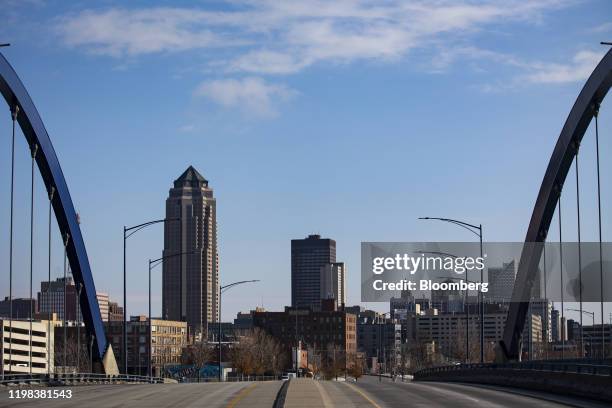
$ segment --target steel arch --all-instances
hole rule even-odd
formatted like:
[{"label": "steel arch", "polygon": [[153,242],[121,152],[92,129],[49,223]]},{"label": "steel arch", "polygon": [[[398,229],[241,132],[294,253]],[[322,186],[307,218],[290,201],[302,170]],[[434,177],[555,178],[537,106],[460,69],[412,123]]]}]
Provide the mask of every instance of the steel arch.
[{"label": "steel arch", "polygon": [[521,336],[529,306],[528,302],[513,300],[528,299],[538,270],[543,246],[530,244],[544,242],[564,183],[581,141],[591,121],[612,84],[612,50],[609,50],[591,74],[577,98],[562,129],[551,157],[539,191],[525,239],[513,292],[512,302],[507,317],[503,338],[498,346],[497,360],[520,360]]},{"label": "steel arch", "polygon": [[98,303],[94,282],[85,246],[72,200],[57,156],[43,122],[25,87],[12,67],[0,52],[0,90],[12,112],[16,105],[19,109],[17,120],[30,147],[37,146],[36,162],[48,192],[54,188],[52,204],[62,237],[69,236],[67,248],[67,255],[75,282],[82,284],[84,296],[80,297],[80,304],[83,317],[88,333],[95,336],[94,360],[101,363],[107,347],[107,341]]}]

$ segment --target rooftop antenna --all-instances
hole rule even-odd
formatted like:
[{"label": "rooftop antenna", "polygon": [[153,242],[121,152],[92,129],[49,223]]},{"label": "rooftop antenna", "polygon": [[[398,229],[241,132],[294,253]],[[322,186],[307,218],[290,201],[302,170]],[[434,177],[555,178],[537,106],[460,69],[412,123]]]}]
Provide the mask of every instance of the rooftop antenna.
[{"label": "rooftop antenna", "polygon": [[6,47],[10,46],[10,43],[0,43],[0,47]]},{"label": "rooftop antenna", "polygon": [[605,42],[604,41],[600,42],[601,45],[605,45],[612,46],[612,42]]}]

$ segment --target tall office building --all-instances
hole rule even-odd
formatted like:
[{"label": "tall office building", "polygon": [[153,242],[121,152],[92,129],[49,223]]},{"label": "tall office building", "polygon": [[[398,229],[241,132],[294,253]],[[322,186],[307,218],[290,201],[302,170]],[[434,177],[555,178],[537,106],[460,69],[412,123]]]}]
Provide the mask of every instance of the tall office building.
[{"label": "tall office building", "polygon": [[58,278],[54,281],[42,281],[40,289],[38,293],[38,298],[39,312],[45,314],[56,313],[59,320],[76,321],[78,316],[77,295],[77,289],[71,276]]},{"label": "tall office building", "polygon": [[567,340],[567,327],[566,318],[561,315],[560,311],[556,309],[552,309],[551,316],[551,330],[552,342],[558,342]]},{"label": "tall office building", "polygon": [[[72,277],[68,276],[64,281],[64,277],[58,278],[54,281],[42,281],[40,290],[37,295],[39,308],[38,310],[41,314],[49,316],[52,313],[56,313],[59,320],[64,320],[64,304],[66,308],[65,320],[83,322],[80,304],[77,300],[78,296],[77,288]],[[103,321],[108,321],[109,299],[108,293],[97,292],[96,295],[101,316]],[[64,300],[64,290],[65,289],[66,297]]]},{"label": "tall office building", "polygon": [[511,301],[517,271],[518,263],[515,259],[507,263],[503,263],[502,267],[488,267],[488,275],[489,287],[486,296],[487,301],[506,303]]},{"label": "tall office building", "polygon": [[336,242],[331,239],[323,239],[318,235],[310,235],[304,239],[296,239],[291,241],[291,281],[292,303],[292,307],[309,307],[313,310],[320,310],[321,306],[321,268],[328,264],[332,264],[336,262]]},{"label": "tall office building", "polygon": [[[458,290],[431,290],[431,308],[437,309],[439,313],[456,313],[463,312],[465,300],[465,294]],[[444,281],[444,283],[452,283],[452,280],[449,279]]]},{"label": "tall office building", "polygon": [[536,315],[540,316],[541,320],[542,330],[542,342],[549,343],[553,341],[552,332],[552,317],[553,303],[547,299],[543,299],[532,299],[529,308],[528,315]]},{"label": "tall office building", "polygon": [[326,264],[320,268],[320,278],[321,282],[320,291],[320,299],[333,299],[337,309],[346,304],[346,265],[342,262],[335,262],[337,263]]},{"label": "tall office building", "polygon": [[219,269],[217,243],[216,202],[213,196],[213,190],[209,187],[208,182],[197,170],[191,166],[175,181],[166,201],[166,219],[164,231],[164,245],[163,256],[168,258],[163,262],[162,295],[162,313],[165,319],[177,321],[186,321],[192,332],[206,334],[209,323],[218,322]]}]

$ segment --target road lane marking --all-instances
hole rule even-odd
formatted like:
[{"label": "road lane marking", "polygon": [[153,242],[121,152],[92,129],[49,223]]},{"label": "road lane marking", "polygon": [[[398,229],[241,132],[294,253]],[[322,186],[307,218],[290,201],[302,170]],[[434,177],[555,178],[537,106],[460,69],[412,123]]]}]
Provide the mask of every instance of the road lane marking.
[{"label": "road lane marking", "polygon": [[329,395],[322,385],[317,380],[315,383],[321,397],[323,404],[325,408],[333,408],[333,404]]},{"label": "road lane marking", "polygon": [[244,388],[228,403],[227,408],[234,408],[238,402],[239,402],[254,389],[257,384],[258,383],[253,383],[253,384],[249,386]]},{"label": "road lane marking", "polygon": [[370,398],[367,394],[362,391],[357,387],[353,385],[346,382],[343,382],[344,384],[348,386],[352,389],[358,393],[366,400],[376,408],[381,408],[377,403]]}]

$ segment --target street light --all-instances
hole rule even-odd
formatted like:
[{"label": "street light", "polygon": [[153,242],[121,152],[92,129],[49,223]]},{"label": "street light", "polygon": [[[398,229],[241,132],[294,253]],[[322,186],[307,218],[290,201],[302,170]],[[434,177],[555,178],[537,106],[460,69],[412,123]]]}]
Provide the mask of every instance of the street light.
[{"label": "street light", "polygon": [[77,316],[77,373],[81,372],[80,371],[80,332],[81,316],[82,314],[80,308],[81,290],[82,292],[82,285],[79,281],[79,283],[77,283],[77,304],[79,313]]},{"label": "street light", "polygon": [[[466,363],[469,363],[469,314],[468,295],[469,291],[467,289],[466,292],[466,296],[465,294],[466,300],[465,312],[466,318],[466,345],[465,343],[466,351]],[[447,277],[441,276],[437,278],[442,278],[450,280],[463,280],[468,283],[477,283],[475,282],[470,280],[457,277]]]},{"label": "street light", "polygon": [[177,221],[181,218],[172,218],[170,219],[164,219],[154,220],[130,227],[123,226],[123,334],[122,332],[123,341],[124,373],[127,374],[128,359],[127,358],[127,323],[126,316],[127,312],[126,273],[126,242],[128,238],[137,232],[149,226],[159,223],[164,223],[167,221]]},{"label": "street light", "polygon": [[[466,297],[465,304],[466,326],[466,363],[469,363],[469,292],[470,291],[466,290],[465,299]],[[457,255],[445,252],[437,251],[419,251],[419,253],[424,253],[443,256],[446,256],[454,258],[458,258]],[[444,278],[452,280],[462,280],[462,278],[456,277],[447,277],[441,276],[440,278]],[[466,270],[466,276],[464,280],[469,283],[477,283],[468,279],[468,273]]]},{"label": "street light", "polygon": [[[436,220],[451,223],[467,230],[479,237],[480,247],[480,255],[483,259],[483,229],[482,224],[476,225],[453,219],[436,217],[418,217],[422,220]],[[480,362],[484,363],[484,308],[483,295],[480,290],[478,294],[479,301],[480,323]],[[481,282],[484,282],[484,267],[481,270]]]},{"label": "street light", "polygon": [[190,254],[197,252],[196,250],[191,250],[193,251],[188,251],[164,256],[154,260],[149,259],[148,264],[149,267],[148,272],[148,306],[149,328],[149,334],[148,369],[148,373],[149,377],[152,377],[152,329],[151,306],[151,273],[152,269],[162,264],[167,259],[183,255]]},{"label": "street light", "polygon": [[[581,313],[589,315],[592,317],[592,325],[594,331],[595,312],[590,312],[585,310],[569,308],[564,309],[567,311],[572,311]],[[581,349],[583,346],[583,329],[581,325],[580,329],[581,341]],[[592,350],[592,336],[590,341],[591,347]]]},{"label": "street light", "polygon": [[95,335],[92,334],[90,337],[90,356],[89,354],[90,360],[90,373],[93,373],[93,346],[95,339]]},{"label": "street light", "polygon": [[[465,301],[464,312],[466,316],[466,339],[465,343],[466,351],[466,363],[469,363],[469,292],[470,291],[466,290],[465,297]],[[415,253],[419,253],[436,255],[450,257],[454,258],[458,258],[459,256],[450,253],[438,251],[415,251]],[[437,278],[444,278],[452,280],[462,280],[462,278],[456,277],[450,277],[440,276]],[[475,282],[468,280],[468,273],[466,269],[466,276],[464,280],[469,283],[475,283]]]},{"label": "street light", "polygon": [[[379,375],[379,382],[382,382],[382,379],[381,366],[380,364],[381,350],[384,358],[385,353],[383,347],[384,349],[384,344],[382,340],[382,330],[381,321],[380,317],[383,316],[383,317],[387,315],[388,314],[390,315],[391,311],[387,312],[383,312],[381,313],[377,312],[377,316],[379,332],[379,353],[378,351],[379,357],[379,365],[378,369]],[[385,364],[385,369],[386,367],[386,361]]]},{"label": "street light", "polygon": [[223,291],[227,291],[233,287],[243,284],[248,283],[260,282],[260,280],[247,280],[243,281],[239,281],[229,284],[222,286],[220,286],[219,291],[219,300],[218,333],[218,343],[219,371],[218,378],[220,383],[222,380],[222,358],[221,337],[221,324],[222,320],[221,315],[221,307],[222,303],[221,300]]}]

